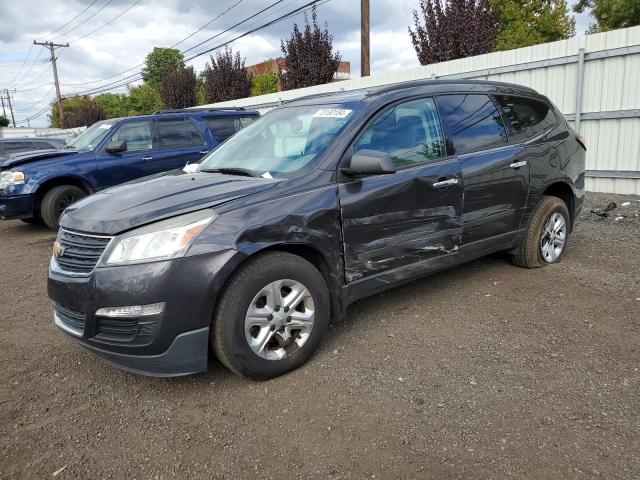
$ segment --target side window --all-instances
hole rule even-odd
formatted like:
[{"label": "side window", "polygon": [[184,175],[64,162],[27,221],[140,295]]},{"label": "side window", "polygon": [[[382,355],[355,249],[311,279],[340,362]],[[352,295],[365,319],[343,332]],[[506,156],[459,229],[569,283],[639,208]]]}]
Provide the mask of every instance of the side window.
[{"label": "side window", "polygon": [[158,133],[162,147],[167,148],[172,148],[194,146],[203,146],[205,143],[196,126],[189,119],[172,119],[162,120],[156,120]]},{"label": "side window", "polygon": [[126,123],[120,126],[110,140],[111,141],[122,141],[126,142],[128,152],[142,151],[152,149],[152,136],[149,121],[135,121]]},{"label": "side window", "polygon": [[510,136],[511,139],[519,140],[534,136],[542,132],[557,123],[557,118],[549,105],[544,102],[528,98],[512,96],[496,96],[496,99],[501,108],[506,121],[508,123]]},{"label": "side window", "polygon": [[216,140],[221,143],[241,129],[252,123],[256,119],[251,116],[234,117],[230,116],[220,116],[214,117],[203,118],[208,128]]},{"label": "side window", "polygon": [[504,145],[507,140],[501,117],[490,97],[486,95],[476,94],[467,94],[465,95],[444,95],[437,97],[437,102],[448,136],[452,142],[457,154],[462,154],[496,147]]},{"label": "side window", "polygon": [[5,152],[7,155],[31,150],[35,150],[33,143],[29,141],[25,141],[19,142],[9,142],[5,143]]},{"label": "side window", "polygon": [[447,155],[444,138],[433,98],[425,98],[396,105],[382,113],[362,134],[357,141],[354,148],[355,152],[365,149],[380,151],[388,153],[397,167],[436,160]]}]

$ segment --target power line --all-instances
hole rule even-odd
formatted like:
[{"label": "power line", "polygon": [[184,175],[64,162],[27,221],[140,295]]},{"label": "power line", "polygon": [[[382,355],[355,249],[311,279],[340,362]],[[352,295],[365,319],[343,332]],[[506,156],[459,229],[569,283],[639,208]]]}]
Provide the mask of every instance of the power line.
[{"label": "power line", "polygon": [[[324,4],[331,0],[313,0],[281,16],[274,19],[218,45],[195,54],[185,59],[185,61],[190,61],[198,57],[227,45],[236,40],[286,19],[308,9],[317,3]],[[101,86],[88,90],[75,93],[65,97],[80,95],[92,95],[108,91],[127,84],[141,79],[140,71],[129,76]],[[285,0],[278,0],[269,6],[250,16],[221,32],[196,45],[197,46],[201,45],[256,17],[265,11],[280,3]],[[181,53],[185,53],[196,47],[190,47]]]},{"label": "power line", "polygon": [[48,34],[47,37],[51,37],[54,33],[56,33],[64,28],[73,22],[96,3],[99,0],[95,0],[91,3],[84,9],[78,14],[69,21],[64,24],[60,27],[53,31]]},{"label": "power line", "polygon": [[188,39],[192,37],[214,22],[229,11],[242,2],[242,0],[238,0],[237,2],[230,7],[196,30],[189,35],[178,42],[174,44],[168,48],[173,48],[182,43]]},{"label": "power line", "polygon": [[49,47],[50,53],[50,57],[52,65],[57,100],[59,113],[60,125],[64,127],[64,113],[62,105],[62,100],[59,83],[57,69],[56,57],[55,52],[55,48],[64,48],[69,47],[69,42],[65,45],[61,44],[55,44],[51,41],[47,42],[38,42],[34,41],[34,44],[45,46]]},{"label": "power line", "polygon": [[29,58],[33,48],[33,44],[31,44],[29,48],[28,52],[20,68],[16,74],[12,79],[12,80],[7,83],[7,87],[11,86],[22,71],[26,63]]},{"label": "power line", "polygon": [[54,40],[70,33],[86,23],[92,18],[102,11],[105,8],[110,4],[111,4],[113,0],[109,0],[97,10],[86,18],[80,23],[67,31],[55,36],[50,40]]},{"label": "power line", "polygon": [[21,77],[20,79],[15,81],[15,84],[19,83],[29,75],[38,61],[42,55],[44,51],[44,47],[41,47],[41,48],[37,55],[34,59],[29,68]]},{"label": "power line", "polygon": [[71,41],[73,43],[85,38],[97,32],[113,22],[122,16],[126,13],[137,4],[142,0],[135,0],[132,4],[119,14],[96,29]]}]

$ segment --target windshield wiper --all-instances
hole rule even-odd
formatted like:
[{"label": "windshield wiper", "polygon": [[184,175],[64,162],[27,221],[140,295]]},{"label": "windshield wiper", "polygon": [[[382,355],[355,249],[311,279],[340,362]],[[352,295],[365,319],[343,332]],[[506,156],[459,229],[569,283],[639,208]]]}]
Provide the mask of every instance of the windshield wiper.
[{"label": "windshield wiper", "polygon": [[201,169],[200,172],[211,173],[219,173],[223,174],[244,176],[253,177],[259,177],[261,176],[252,170],[238,167],[225,167],[221,168]]}]

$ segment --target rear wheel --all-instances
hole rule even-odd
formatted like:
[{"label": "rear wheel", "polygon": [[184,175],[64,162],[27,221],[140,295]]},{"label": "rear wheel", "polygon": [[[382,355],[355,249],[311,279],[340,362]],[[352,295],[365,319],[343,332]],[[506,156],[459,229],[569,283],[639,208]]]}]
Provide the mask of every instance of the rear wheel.
[{"label": "rear wheel", "polygon": [[59,225],[59,219],[65,209],[69,206],[87,195],[85,191],[78,187],[71,185],[60,185],[53,188],[46,192],[42,200],[40,207],[41,215],[44,222],[50,229],[57,230]]},{"label": "rear wheel", "polygon": [[525,235],[516,254],[512,256],[514,264],[526,268],[537,268],[559,262],[564,252],[569,233],[570,217],[565,203],[559,198],[545,195],[534,209],[530,218]]},{"label": "rear wheel", "polygon": [[299,367],[307,361],[318,346],[327,328],[330,314],[329,294],[323,277],[311,263],[298,256],[283,252],[275,252],[259,256],[242,267],[229,282],[220,300],[214,319],[212,346],[219,360],[236,374],[256,379],[266,379],[273,378]]}]

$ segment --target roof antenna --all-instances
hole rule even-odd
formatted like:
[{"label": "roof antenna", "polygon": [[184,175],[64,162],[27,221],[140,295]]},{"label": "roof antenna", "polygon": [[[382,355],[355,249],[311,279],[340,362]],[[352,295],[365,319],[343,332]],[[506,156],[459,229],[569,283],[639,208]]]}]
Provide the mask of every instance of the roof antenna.
[{"label": "roof antenna", "polygon": [[487,81],[489,76],[490,76],[491,72],[491,68],[489,68],[487,74],[485,76],[484,81]]}]

